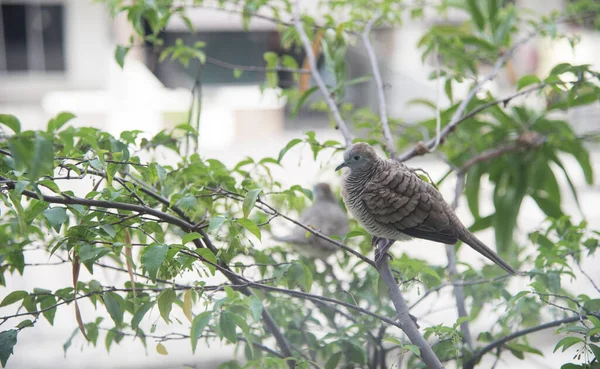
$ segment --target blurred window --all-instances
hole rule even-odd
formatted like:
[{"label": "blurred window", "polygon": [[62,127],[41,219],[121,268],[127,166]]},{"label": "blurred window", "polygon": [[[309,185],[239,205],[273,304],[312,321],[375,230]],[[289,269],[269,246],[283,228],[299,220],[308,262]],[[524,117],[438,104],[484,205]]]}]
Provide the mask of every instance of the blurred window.
[{"label": "blurred window", "polygon": [[54,72],[61,72],[65,70],[64,44],[64,6],[59,4],[51,4],[47,5],[10,3],[0,5],[0,72],[24,72],[31,71]]},{"label": "blurred window", "polygon": [[[263,83],[265,79],[264,73],[258,72],[246,71],[236,78],[233,69],[237,66],[256,66],[260,67],[265,65],[263,54],[269,50],[280,55],[289,54],[280,45],[278,33],[273,31],[259,31],[253,32],[229,31],[204,32],[194,35],[184,32],[177,32],[167,31],[162,34],[166,46],[174,45],[177,39],[181,39],[186,45],[192,45],[197,41],[202,41],[206,43],[203,50],[209,58],[202,70],[202,83],[210,85],[236,85],[259,84]],[[187,68],[177,61],[166,60],[161,63],[157,63],[158,54],[151,48],[147,48],[150,58],[155,60],[150,63],[150,67],[161,81],[168,87],[188,87],[195,78],[198,67],[198,62],[193,60]],[[280,87],[285,88],[295,85],[291,73],[279,72]],[[303,60],[302,55],[293,54],[300,66]]]}]

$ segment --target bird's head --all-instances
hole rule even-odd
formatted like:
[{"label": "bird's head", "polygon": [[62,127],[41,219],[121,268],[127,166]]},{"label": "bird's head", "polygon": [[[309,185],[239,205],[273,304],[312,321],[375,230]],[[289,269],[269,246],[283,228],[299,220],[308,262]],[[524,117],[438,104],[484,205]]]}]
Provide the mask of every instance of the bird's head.
[{"label": "bird's head", "polygon": [[337,171],[344,167],[350,168],[352,172],[363,172],[369,170],[374,164],[378,158],[376,153],[372,146],[371,147],[368,143],[361,142],[354,144],[347,149],[344,154],[344,162],[334,169]]},{"label": "bird's head", "polygon": [[335,202],[336,200],[330,187],[329,184],[325,183],[319,183],[314,186],[313,191],[314,200],[315,202],[320,201],[328,201]]}]

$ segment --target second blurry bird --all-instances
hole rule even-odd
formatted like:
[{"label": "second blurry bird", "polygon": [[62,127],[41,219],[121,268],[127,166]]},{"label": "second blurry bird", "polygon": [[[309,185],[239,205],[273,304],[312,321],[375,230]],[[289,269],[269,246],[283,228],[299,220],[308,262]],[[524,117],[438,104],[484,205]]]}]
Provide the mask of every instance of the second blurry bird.
[{"label": "second blurry bird", "polygon": [[[343,238],[348,231],[348,218],[346,213],[341,207],[333,194],[329,185],[325,183],[319,183],[313,187],[313,204],[302,212],[299,222],[314,229],[327,236],[337,236]],[[298,252],[306,257],[324,259],[336,251],[338,247],[326,240],[318,237],[299,226],[295,226],[289,235],[281,237],[274,236],[275,240],[292,244]]]}]

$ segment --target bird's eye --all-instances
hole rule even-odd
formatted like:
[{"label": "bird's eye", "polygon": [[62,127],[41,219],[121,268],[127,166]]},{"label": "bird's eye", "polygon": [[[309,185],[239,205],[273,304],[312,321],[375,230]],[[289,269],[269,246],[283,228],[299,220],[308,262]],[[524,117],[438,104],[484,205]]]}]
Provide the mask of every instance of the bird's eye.
[{"label": "bird's eye", "polygon": [[355,155],[353,158],[353,160],[357,161],[361,158],[360,157],[359,155]]}]

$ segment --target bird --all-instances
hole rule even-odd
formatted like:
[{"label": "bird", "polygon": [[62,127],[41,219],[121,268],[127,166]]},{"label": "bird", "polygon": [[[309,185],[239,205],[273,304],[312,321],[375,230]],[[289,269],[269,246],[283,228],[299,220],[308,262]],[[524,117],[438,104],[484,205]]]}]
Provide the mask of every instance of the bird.
[{"label": "bird", "polygon": [[[460,240],[511,274],[517,274],[513,268],[465,227],[437,189],[431,184],[425,181],[412,170],[403,164],[392,159],[383,159],[378,156],[372,146],[367,143],[360,142],[352,145],[344,152],[344,162],[335,168],[336,172],[347,166],[342,180],[341,194],[348,210],[366,230],[373,235],[372,243],[376,244],[381,239],[390,240],[384,248],[384,254],[394,241],[403,241],[418,238],[445,244],[455,244]],[[382,256],[380,252],[376,257],[376,261]]]},{"label": "bird", "polygon": [[[347,214],[340,205],[334,195],[328,183],[318,183],[313,188],[313,204],[302,212],[298,222],[313,228],[326,236],[338,236],[342,238],[348,233],[349,223]],[[309,258],[325,259],[339,249],[338,247],[327,240],[316,236],[300,226],[296,226],[288,235],[280,237],[273,235],[275,240],[288,243],[293,245],[299,253]]]}]

